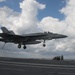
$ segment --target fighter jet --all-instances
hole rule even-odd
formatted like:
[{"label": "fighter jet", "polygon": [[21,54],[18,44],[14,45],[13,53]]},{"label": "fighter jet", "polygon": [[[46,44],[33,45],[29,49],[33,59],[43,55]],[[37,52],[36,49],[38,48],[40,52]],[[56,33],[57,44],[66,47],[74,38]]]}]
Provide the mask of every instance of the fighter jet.
[{"label": "fighter jet", "polygon": [[1,27],[1,29],[3,32],[4,33],[0,33],[0,38],[1,36],[0,40],[1,42],[5,42],[5,45],[7,43],[11,43],[18,44],[18,48],[21,48],[21,45],[23,45],[23,48],[26,49],[26,45],[34,44],[38,44],[42,42],[43,39],[43,47],[47,46],[45,44],[46,39],[47,40],[49,40],[62,38],[66,38],[68,36],[64,35],[50,32],[34,33],[26,34],[22,35],[18,35],[14,33],[14,32],[9,30],[5,27]]}]

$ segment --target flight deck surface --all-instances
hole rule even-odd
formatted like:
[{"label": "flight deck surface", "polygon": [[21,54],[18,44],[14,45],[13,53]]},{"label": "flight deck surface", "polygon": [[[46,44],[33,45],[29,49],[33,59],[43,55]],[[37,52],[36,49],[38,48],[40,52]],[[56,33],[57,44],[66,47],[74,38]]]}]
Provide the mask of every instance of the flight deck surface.
[{"label": "flight deck surface", "polygon": [[0,57],[0,75],[75,75],[75,61],[63,61],[65,60],[61,61],[52,60],[40,59],[31,59],[17,58],[8,58]]}]

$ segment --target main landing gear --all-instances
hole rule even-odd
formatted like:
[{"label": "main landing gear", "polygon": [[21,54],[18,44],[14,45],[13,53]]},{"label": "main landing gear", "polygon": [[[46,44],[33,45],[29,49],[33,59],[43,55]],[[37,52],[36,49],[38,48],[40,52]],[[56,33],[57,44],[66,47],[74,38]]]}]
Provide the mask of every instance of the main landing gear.
[{"label": "main landing gear", "polygon": [[21,45],[19,43],[18,48],[21,48]]},{"label": "main landing gear", "polygon": [[[18,46],[19,50],[21,47],[20,43]],[[24,44],[23,49],[26,49],[26,46]]]},{"label": "main landing gear", "polygon": [[24,44],[23,49],[26,49],[26,46]]}]

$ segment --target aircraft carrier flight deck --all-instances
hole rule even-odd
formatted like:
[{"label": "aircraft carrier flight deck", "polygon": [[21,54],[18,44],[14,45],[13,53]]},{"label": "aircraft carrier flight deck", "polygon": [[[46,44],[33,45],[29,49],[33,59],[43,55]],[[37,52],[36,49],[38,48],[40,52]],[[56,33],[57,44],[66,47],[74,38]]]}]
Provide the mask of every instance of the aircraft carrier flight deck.
[{"label": "aircraft carrier flight deck", "polygon": [[40,59],[31,59],[17,58],[12,58],[0,57],[0,75],[75,75],[75,61],[70,60],[72,61],[65,60],[61,61],[54,60]]}]

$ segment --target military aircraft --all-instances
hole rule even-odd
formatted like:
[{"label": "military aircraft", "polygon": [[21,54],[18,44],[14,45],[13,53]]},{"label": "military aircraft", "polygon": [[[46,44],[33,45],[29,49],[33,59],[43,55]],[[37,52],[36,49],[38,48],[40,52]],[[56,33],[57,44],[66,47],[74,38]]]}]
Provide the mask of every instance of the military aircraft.
[{"label": "military aircraft", "polygon": [[38,44],[42,42],[43,39],[43,47],[47,46],[45,44],[46,39],[47,40],[50,40],[55,39],[64,38],[68,37],[66,35],[58,34],[50,32],[34,33],[22,35],[18,35],[14,33],[14,32],[9,30],[5,27],[1,27],[1,29],[3,32],[4,33],[0,33],[0,38],[1,36],[0,40],[1,42],[5,42],[5,45],[7,43],[11,43],[18,44],[18,48],[21,48],[21,45],[24,45],[23,48],[26,49],[26,45],[34,44]]}]

